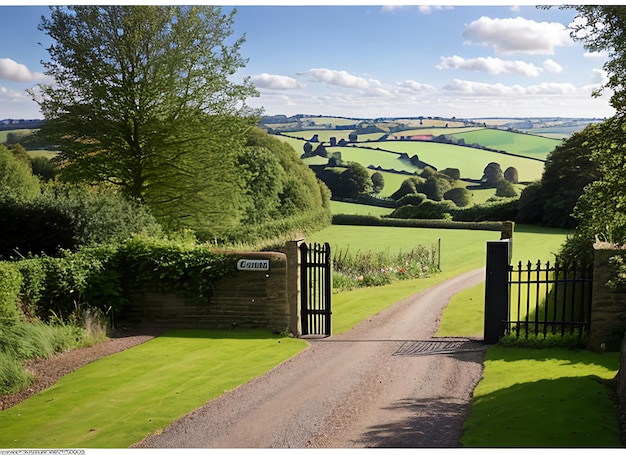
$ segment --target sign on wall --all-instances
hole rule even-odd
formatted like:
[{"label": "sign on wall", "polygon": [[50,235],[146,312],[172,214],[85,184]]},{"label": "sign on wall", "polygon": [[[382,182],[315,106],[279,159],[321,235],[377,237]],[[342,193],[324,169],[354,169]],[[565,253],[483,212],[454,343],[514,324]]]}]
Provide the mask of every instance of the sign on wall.
[{"label": "sign on wall", "polygon": [[239,259],[237,263],[237,270],[244,271],[268,271],[270,268],[270,259]]}]

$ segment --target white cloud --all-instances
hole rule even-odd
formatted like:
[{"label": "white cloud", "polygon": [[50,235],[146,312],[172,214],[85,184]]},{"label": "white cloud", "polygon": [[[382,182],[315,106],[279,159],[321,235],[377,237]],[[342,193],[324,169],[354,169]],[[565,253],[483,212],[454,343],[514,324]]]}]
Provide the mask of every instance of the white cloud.
[{"label": "white cloud", "polygon": [[419,10],[422,14],[426,14],[427,15],[434,11],[438,11],[443,9],[443,7],[439,5],[435,6],[429,5],[419,5]]},{"label": "white cloud", "polygon": [[4,79],[16,82],[32,82],[42,78],[44,74],[31,72],[24,64],[20,64],[9,58],[0,58],[0,79]]},{"label": "white cloud", "polygon": [[485,96],[496,97],[516,95],[522,95],[525,91],[523,87],[519,85],[507,86],[501,83],[491,84],[464,80],[454,79],[451,83],[444,86],[443,89],[444,92],[453,92],[467,95],[478,96]]},{"label": "white cloud", "polygon": [[345,71],[340,71],[323,68],[313,68],[308,71],[308,74],[312,75],[316,80],[330,85],[361,90],[372,95],[389,95],[388,91],[382,88],[382,84],[377,79],[367,79],[357,76],[352,75]]},{"label": "white cloud", "polygon": [[407,80],[403,82],[397,83],[395,85],[406,92],[423,93],[433,93],[437,90],[434,86],[417,82],[411,80]]},{"label": "white cloud", "polygon": [[440,63],[435,67],[439,69],[460,69],[485,72],[491,74],[507,74],[534,77],[538,76],[543,70],[531,63],[520,61],[509,61],[491,57],[484,57],[469,59],[465,59],[456,55],[451,57],[440,57]]},{"label": "white cloud", "polygon": [[574,45],[569,35],[569,31],[563,24],[552,22],[537,22],[520,17],[503,19],[494,19],[484,16],[469,24],[462,35],[467,39],[466,44],[473,44],[489,46],[493,47],[494,51],[499,54],[507,54],[518,53],[551,55],[555,53],[555,47]]},{"label": "white cloud", "polygon": [[551,59],[548,59],[543,62],[543,69],[549,73],[556,74],[561,73],[563,69],[561,65],[558,64],[558,63]]},{"label": "white cloud", "polygon": [[529,95],[575,95],[577,92],[577,88],[573,84],[569,83],[551,83],[545,82],[538,85],[530,86],[526,88],[526,93]]},{"label": "white cloud", "polygon": [[273,75],[265,73],[251,76],[251,80],[257,88],[263,88],[279,90],[287,90],[301,88],[304,86],[293,78],[288,76],[280,75]]}]

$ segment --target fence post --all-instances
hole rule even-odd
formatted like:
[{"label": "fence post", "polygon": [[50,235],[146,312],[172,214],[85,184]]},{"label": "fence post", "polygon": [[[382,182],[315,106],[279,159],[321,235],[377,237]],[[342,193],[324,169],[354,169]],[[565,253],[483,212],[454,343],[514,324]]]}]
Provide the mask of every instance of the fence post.
[{"label": "fence post", "polygon": [[510,262],[511,242],[510,238],[498,241],[487,241],[487,248],[485,288],[484,329],[484,343],[489,344],[496,344],[505,333],[506,325],[504,321],[508,321],[509,317],[509,278]]},{"label": "fence post", "polygon": [[302,332],[300,308],[301,310],[301,285],[300,281],[301,271],[300,246],[305,240],[299,239],[286,242],[287,270],[287,296],[289,304],[289,325],[288,330],[296,337],[300,337]]}]

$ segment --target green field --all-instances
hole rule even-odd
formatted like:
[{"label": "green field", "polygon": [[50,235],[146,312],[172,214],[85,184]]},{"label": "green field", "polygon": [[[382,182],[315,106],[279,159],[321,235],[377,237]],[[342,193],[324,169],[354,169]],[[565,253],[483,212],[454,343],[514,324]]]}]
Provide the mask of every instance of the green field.
[{"label": "green field", "polygon": [[543,173],[544,163],[541,161],[473,148],[432,142],[386,141],[382,142],[372,142],[367,145],[371,147],[378,147],[393,152],[406,153],[410,156],[417,155],[419,159],[441,170],[445,168],[456,168],[461,170],[461,178],[480,179],[486,166],[492,162],[497,162],[501,167],[503,171],[509,167],[515,167],[518,171],[520,181],[532,181],[540,179]]},{"label": "green field", "polygon": [[383,216],[391,213],[394,209],[361,204],[350,203],[332,200],[330,203],[332,214],[365,215]]},{"label": "green field", "polygon": [[558,145],[562,142],[561,140],[548,138],[531,134],[525,134],[493,129],[481,129],[472,131],[455,133],[451,135],[458,139],[464,139],[466,144],[472,144],[476,143],[487,147],[508,152],[545,160],[548,154]]},{"label": "green field", "polygon": [[15,133],[19,135],[28,135],[30,134],[35,130],[31,129],[15,129],[13,130],[4,130],[0,131],[0,144],[2,144],[6,142],[7,141],[7,137],[9,133]]}]

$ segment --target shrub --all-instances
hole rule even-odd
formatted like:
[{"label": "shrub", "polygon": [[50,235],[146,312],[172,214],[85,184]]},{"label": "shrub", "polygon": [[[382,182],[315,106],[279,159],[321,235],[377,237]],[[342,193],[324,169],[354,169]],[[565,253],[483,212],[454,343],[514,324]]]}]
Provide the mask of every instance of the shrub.
[{"label": "shrub", "polygon": [[456,208],[455,204],[449,201],[432,201],[427,199],[419,205],[406,205],[398,208],[388,215],[391,218],[428,219],[452,219],[451,212]]},{"label": "shrub", "polygon": [[187,298],[199,301],[208,302],[211,297],[215,281],[235,268],[235,261],[230,255],[210,251],[207,245],[200,245],[188,239],[171,240],[144,236],[136,236],[121,244],[117,251],[116,267],[122,280],[125,289],[137,289],[148,288],[160,291],[177,293]]},{"label": "shrub", "polygon": [[515,197],[519,196],[515,188],[511,182],[507,180],[501,180],[496,183],[496,190],[495,197],[504,197],[506,198]]},{"label": "shrub", "polygon": [[479,204],[468,207],[455,210],[453,214],[453,220],[458,221],[474,222],[491,221],[512,221],[516,219],[518,208],[518,198],[499,198],[490,200],[483,204]]},{"label": "shrub", "polygon": [[28,201],[10,199],[0,200],[0,218],[13,220],[11,223],[1,223],[0,228],[0,258],[8,258],[33,254],[57,256],[64,250],[74,251],[83,246],[99,244],[116,243],[130,237],[134,233],[147,232],[153,235],[160,234],[160,226],[141,204],[126,200],[122,196],[106,191],[64,187],[50,187],[35,199]]},{"label": "shrub", "polygon": [[414,176],[407,179],[403,181],[399,189],[394,192],[390,197],[391,198],[397,200],[404,196],[408,194],[418,193],[418,187],[426,181],[426,179],[421,177]]},{"label": "shrub", "polygon": [[452,201],[456,206],[461,207],[466,207],[472,203],[472,193],[465,188],[454,188],[448,191],[443,195],[443,199]]},{"label": "shrub", "polygon": [[0,324],[5,320],[15,319],[18,314],[18,303],[20,290],[22,283],[22,278],[16,267],[9,263],[4,262],[0,262]]},{"label": "shrub", "polygon": [[398,280],[420,278],[438,272],[438,254],[435,246],[420,245],[407,252],[403,252],[393,255],[386,251],[381,252],[361,251],[352,254],[347,250],[337,250],[333,252],[333,290],[343,291],[358,287],[381,286],[386,285]]},{"label": "shrub", "polygon": [[403,196],[397,201],[397,207],[401,207],[405,205],[412,205],[416,206],[419,205],[427,199],[426,195],[422,193],[411,193]]},{"label": "shrub", "polygon": [[[9,150],[4,146],[0,144],[0,200],[5,199],[29,200],[37,196],[40,192],[40,186],[38,178],[33,175],[29,163],[17,157]],[[0,219],[12,219],[10,218],[4,218],[0,217]]]}]

